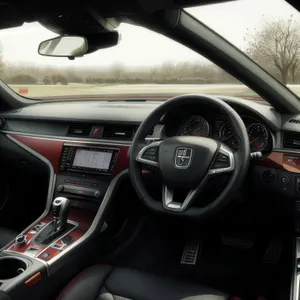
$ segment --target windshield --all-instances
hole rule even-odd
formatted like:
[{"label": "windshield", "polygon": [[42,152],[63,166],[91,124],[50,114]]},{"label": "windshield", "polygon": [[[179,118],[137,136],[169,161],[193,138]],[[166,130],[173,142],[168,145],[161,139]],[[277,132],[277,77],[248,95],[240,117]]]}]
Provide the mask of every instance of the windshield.
[{"label": "windshield", "polygon": [[[221,69],[194,51],[159,34],[138,26],[123,23],[117,29],[121,35],[120,43],[115,47],[104,49],[70,61],[66,58],[41,56],[37,52],[40,42],[55,37],[55,34],[37,23],[29,23],[20,27],[0,31],[0,77],[9,87],[22,96],[36,99],[67,100],[65,99],[132,98],[150,97],[155,98],[166,98],[185,93],[202,93],[243,97],[247,99],[257,100],[259,96]],[[261,66],[298,95],[300,94],[300,39],[300,24],[299,13],[283,0],[243,0],[226,3],[189,8],[188,12],[220,34],[251,57]]]}]

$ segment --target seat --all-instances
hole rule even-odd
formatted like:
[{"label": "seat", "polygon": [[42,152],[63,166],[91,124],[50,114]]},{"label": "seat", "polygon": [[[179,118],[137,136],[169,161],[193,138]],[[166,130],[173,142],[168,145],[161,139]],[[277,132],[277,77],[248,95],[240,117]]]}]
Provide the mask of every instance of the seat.
[{"label": "seat", "polygon": [[17,236],[17,232],[15,232],[12,230],[2,227],[0,227],[0,249],[10,242],[11,241]]},{"label": "seat", "polygon": [[223,300],[228,299],[227,295],[219,291],[196,284],[189,283],[135,270],[122,268],[116,268],[106,265],[97,265],[87,269],[74,278],[59,295],[58,300],[180,300]]}]

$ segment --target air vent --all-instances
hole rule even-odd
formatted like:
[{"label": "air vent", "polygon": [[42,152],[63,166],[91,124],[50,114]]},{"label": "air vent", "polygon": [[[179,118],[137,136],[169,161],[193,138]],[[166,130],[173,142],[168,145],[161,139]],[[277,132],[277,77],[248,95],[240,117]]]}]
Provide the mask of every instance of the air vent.
[{"label": "air vent", "polygon": [[300,123],[300,120],[295,119],[291,119],[290,118],[289,123],[293,123],[298,124]]},{"label": "air vent", "polygon": [[92,125],[78,124],[73,124],[69,126],[68,135],[71,136],[79,136],[86,137],[90,135],[92,129]]},{"label": "air vent", "polygon": [[136,127],[131,125],[122,125],[110,124],[106,124],[108,125],[104,125],[104,129],[102,137],[104,138],[111,139],[131,140],[133,138],[135,131]]},{"label": "air vent", "polygon": [[296,149],[300,149],[300,133],[285,132],[283,138],[283,147],[286,148]]}]

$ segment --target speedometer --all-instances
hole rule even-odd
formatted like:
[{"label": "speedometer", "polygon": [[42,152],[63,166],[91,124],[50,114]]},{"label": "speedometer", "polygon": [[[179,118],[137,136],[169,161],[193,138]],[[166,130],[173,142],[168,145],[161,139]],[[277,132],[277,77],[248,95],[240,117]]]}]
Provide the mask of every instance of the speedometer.
[{"label": "speedometer", "polygon": [[200,136],[205,137],[209,136],[209,130],[210,130],[208,122],[201,116],[197,115],[195,115],[191,117],[185,122],[183,129],[183,135]]},{"label": "speedometer", "polygon": [[235,137],[231,126],[229,123],[225,123],[221,128],[219,132],[219,136],[220,140],[228,145],[234,149],[238,149],[238,143]]},{"label": "speedometer", "polygon": [[247,129],[248,134],[250,143],[250,146],[251,152],[262,151],[267,147],[268,143],[268,133],[267,129],[261,124],[259,123],[252,123]]}]

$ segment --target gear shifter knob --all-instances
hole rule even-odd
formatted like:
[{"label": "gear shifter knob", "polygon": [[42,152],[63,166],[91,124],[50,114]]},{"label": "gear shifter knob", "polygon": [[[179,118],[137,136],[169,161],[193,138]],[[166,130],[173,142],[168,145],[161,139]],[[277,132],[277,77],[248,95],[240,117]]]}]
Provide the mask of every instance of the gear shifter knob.
[{"label": "gear shifter knob", "polygon": [[52,207],[54,219],[54,231],[57,231],[62,229],[65,227],[67,220],[70,207],[70,201],[68,198],[62,197],[59,197],[55,198],[52,204]]}]

